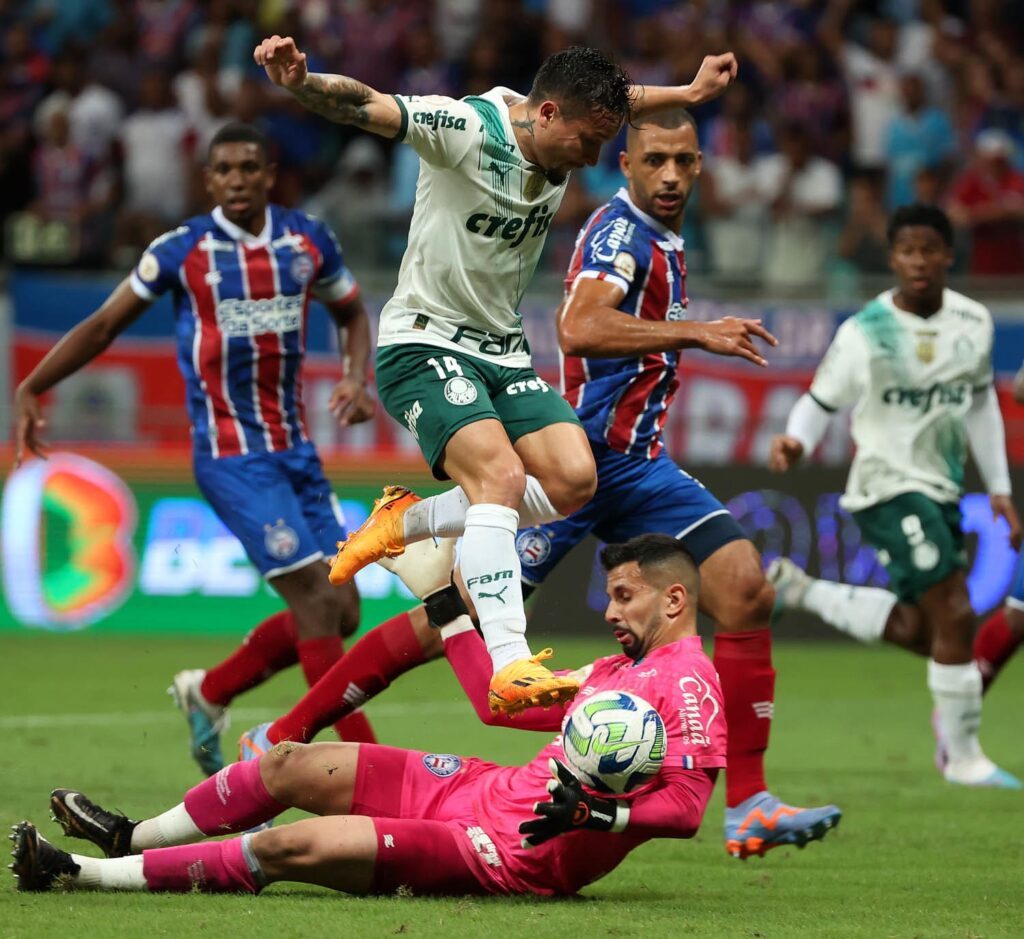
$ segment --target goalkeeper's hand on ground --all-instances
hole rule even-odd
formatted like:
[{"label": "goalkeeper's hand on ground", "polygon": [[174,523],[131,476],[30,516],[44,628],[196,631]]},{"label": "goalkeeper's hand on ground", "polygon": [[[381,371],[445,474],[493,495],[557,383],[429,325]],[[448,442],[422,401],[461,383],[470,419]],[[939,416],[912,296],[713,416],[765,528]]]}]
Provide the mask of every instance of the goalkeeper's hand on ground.
[{"label": "goalkeeper's hand on ground", "polygon": [[534,813],[540,817],[520,823],[519,833],[525,835],[521,843],[524,848],[537,846],[560,834],[582,828],[615,832],[623,831],[628,823],[629,807],[624,802],[600,797],[584,791],[582,784],[569,768],[556,759],[550,758],[549,765],[553,778],[547,785],[550,801],[535,804]]}]

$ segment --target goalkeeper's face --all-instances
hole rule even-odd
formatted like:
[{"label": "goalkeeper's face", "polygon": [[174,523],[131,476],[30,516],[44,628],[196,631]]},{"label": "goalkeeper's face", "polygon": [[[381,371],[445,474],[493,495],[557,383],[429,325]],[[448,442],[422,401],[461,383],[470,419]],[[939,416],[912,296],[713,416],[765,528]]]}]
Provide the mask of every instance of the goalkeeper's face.
[{"label": "goalkeeper's face", "polygon": [[660,584],[657,570],[652,570],[650,579],[646,577],[637,562],[632,561],[614,568],[608,572],[607,589],[609,601],[605,616],[624,654],[635,660],[643,657],[654,649],[677,640],[684,633],[679,630],[689,620],[686,588],[677,582]]}]

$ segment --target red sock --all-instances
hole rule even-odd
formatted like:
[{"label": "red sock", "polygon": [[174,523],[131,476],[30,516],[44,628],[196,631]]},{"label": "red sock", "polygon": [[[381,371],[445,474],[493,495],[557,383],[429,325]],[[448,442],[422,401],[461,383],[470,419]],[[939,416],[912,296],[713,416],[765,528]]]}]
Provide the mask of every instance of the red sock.
[{"label": "red sock", "polygon": [[[310,690],[341,661],[346,659],[342,639],[337,636],[328,636],[300,640],[297,645],[299,661]],[[360,713],[352,713],[332,721],[339,739],[346,741],[376,743],[376,737],[366,716]]]},{"label": "red sock", "polygon": [[973,654],[983,677],[983,691],[986,691],[1006,663],[1024,640],[1009,629],[1004,606],[981,625],[975,637],[973,645]]},{"label": "red sock", "polygon": [[403,613],[383,623],[362,637],[296,705],[289,713],[275,722],[267,731],[271,743],[289,740],[308,743],[321,729],[340,719],[386,688],[395,678],[424,661],[422,650],[408,614]]},{"label": "red sock", "polygon": [[297,662],[295,622],[290,611],[284,610],[269,617],[253,629],[245,638],[241,646],[224,661],[208,671],[200,687],[201,694],[210,703],[226,706],[239,694],[261,683],[279,671]]},{"label": "red sock", "polygon": [[727,806],[732,807],[767,788],[764,776],[764,753],[768,745],[774,701],[775,672],[771,659],[771,631],[764,629],[732,633],[715,633],[714,663],[719,675],[724,698],[726,720],[728,728],[726,791]]}]

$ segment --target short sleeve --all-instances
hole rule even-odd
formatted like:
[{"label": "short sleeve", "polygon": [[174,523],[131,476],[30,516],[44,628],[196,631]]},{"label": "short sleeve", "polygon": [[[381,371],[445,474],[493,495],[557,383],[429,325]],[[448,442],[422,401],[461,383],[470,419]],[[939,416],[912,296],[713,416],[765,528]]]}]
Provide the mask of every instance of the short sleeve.
[{"label": "short sleeve", "polygon": [[636,224],[623,216],[618,216],[607,220],[599,218],[595,223],[585,226],[579,244],[579,268],[574,277],[605,280],[617,286],[627,293],[638,277],[642,277],[650,261],[650,245],[646,238],[638,234]]},{"label": "short sleeve", "polygon": [[817,370],[810,389],[810,394],[818,404],[830,412],[853,405],[860,396],[869,367],[867,343],[860,328],[852,317],[841,325]]},{"label": "short sleeve", "polygon": [[346,301],[355,298],[359,292],[359,286],[354,276],[345,263],[341,246],[333,232],[327,225],[318,219],[313,219],[311,237],[320,255],[320,266],[313,285],[313,291],[317,298],[326,302]]},{"label": "short sleeve", "polygon": [[179,273],[194,240],[191,236],[191,230],[186,226],[181,226],[157,238],[149,245],[130,275],[130,284],[133,291],[141,300],[153,301],[169,290],[173,290],[180,284]]},{"label": "short sleeve", "polygon": [[440,168],[452,168],[461,161],[480,132],[483,123],[476,110],[464,101],[444,96],[413,96],[393,95],[401,111],[401,123],[397,139],[411,146],[424,161]]},{"label": "short sleeve", "polygon": [[975,392],[980,392],[992,385],[995,379],[992,358],[994,335],[994,329],[990,314],[987,308],[979,307],[984,313],[984,329],[978,344],[978,352],[975,367],[969,379]]}]

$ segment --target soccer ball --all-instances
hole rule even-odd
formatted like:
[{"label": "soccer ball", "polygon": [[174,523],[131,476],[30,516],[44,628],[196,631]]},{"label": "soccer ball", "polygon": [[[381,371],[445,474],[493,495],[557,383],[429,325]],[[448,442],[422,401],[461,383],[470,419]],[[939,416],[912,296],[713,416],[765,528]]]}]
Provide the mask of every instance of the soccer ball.
[{"label": "soccer ball", "polygon": [[663,720],[655,708],[639,696],[626,692],[609,691],[594,695],[573,710],[563,726],[562,746],[567,763],[585,786],[599,792],[617,795],[627,793],[652,779],[659,771],[666,755],[666,740]]}]

